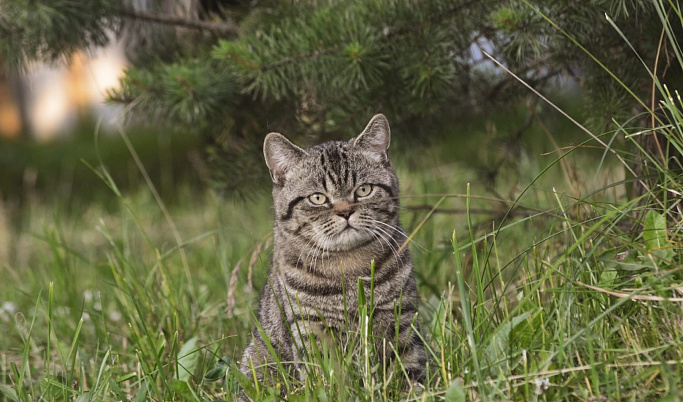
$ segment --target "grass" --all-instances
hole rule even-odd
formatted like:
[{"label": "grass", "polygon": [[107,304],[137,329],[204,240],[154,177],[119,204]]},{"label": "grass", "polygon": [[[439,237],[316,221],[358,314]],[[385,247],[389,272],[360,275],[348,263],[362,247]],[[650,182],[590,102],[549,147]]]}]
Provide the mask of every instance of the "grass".
[{"label": "grass", "polygon": [[[81,203],[78,208],[29,196],[13,216],[0,215],[0,292],[3,296],[0,308],[0,392],[5,400],[232,400],[240,389],[258,400],[277,400],[283,388],[289,400],[591,400],[679,400],[683,381],[683,269],[680,172],[653,156],[642,179],[649,190],[641,198],[629,199],[627,189],[633,182],[614,155],[588,140],[560,153],[565,138],[587,138],[577,127],[559,124],[549,112],[539,114],[531,109],[530,147],[495,146],[497,129],[507,129],[518,115],[467,127],[471,138],[490,138],[464,151],[460,139],[445,132],[438,144],[408,151],[395,146],[392,154],[401,182],[404,227],[415,238],[411,248],[420,295],[420,328],[431,356],[424,388],[405,386],[401,362],[388,367],[376,362],[377,348],[391,346],[373,339],[365,324],[373,314],[372,286],[360,293],[359,329],[349,348],[325,343],[319,351],[312,347],[306,362],[307,380],[298,383],[281,367],[279,389],[253,383],[233,369],[254,325],[252,317],[269,266],[272,213],[269,197],[255,197],[247,203],[220,199],[185,183],[174,186],[173,203],[165,204],[150,185],[122,190],[109,175],[99,179],[110,188],[107,202]],[[656,128],[672,149],[683,150],[683,103],[663,85],[658,85],[663,101]],[[626,150],[643,131],[619,124],[617,131],[599,136],[607,143],[622,142],[617,151],[625,161],[637,158]],[[496,172],[473,168],[473,154],[486,161],[482,168],[498,165]],[[145,182],[143,170],[137,165],[137,181]]]},{"label": "grass", "polygon": [[[520,155],[516,164],[517,180],[485,185],[474,170],[451,160],[447,147],[429,147],[416,154],[395,155],[404,197],[402,219],[408,233],[415,231],[413,257],[421,297],[420,324],[431,356],[425,389],[404,389],[400,363],[387,370],[373,361],[375,344],[367,331],[358,333],[361,356],[339,347],[313,352],[308,361],[309,376],[303,385],[281,374],[290,400],[461,400],[652,399],[680,394],[682,341],[680,228],[673,225],[676,201],[665,211],[626,198],[615,161],[607,160],[592,170],[594,156],[580,147],[564,157]],[[199,195],[190,186],[179,186],[174,204],[162,207],[148,187],[120,193],[111,180],[116,208],[92,202],[73,215],[56,204],[29,200],[17,222],[4,225],[10,239],[2,267],[0,320],[7,331],[0,340],[3,396],[6,400],[197,399],[232,399],[240,386],[259,398],[278,399],[279,390],[251,384],[232,369],[252,329],[252,314],[269,265],[270,199],[263,197],[244,203],[221,200],[208,193]],[[634,238],[620,229],[638,213],[648,211]],[[372,313],[371,293],[360,304],[367,315]],[[662,182],[675,192],[682,188],[671,176]],[[422,163],[422,170],[409,168]]]}]

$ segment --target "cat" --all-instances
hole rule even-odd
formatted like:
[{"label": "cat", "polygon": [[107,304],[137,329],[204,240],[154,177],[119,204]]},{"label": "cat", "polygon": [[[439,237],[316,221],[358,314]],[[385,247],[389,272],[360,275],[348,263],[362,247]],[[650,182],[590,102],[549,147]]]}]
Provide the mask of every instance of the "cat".
[{"label": "cat", "polygon": [[[388,156],[391,135],[388,121],[384,115],[379,114],[374,116],[360,135],[348,141],[327,142],[305,150],[295,145],[278,133],[269,133],[264,142],[264,156],[272,178],[275,216],[272,265],[261,297],[257,318],[273,349],[301,381],[306,377],[303,366],[311,336],[319,344],[326,334],[333,333],[336,340],[344,343],[350,333],[358,333],[358,316],[358,278],[364,278],[364,291],[370,298],[371,261],[375,262],[373,335],[378,346],[384,338],[386,354],[380,361],[392,361],[396,350],[411,381],[421,383],[425,374],[426,353],[422,339],[417,332],[418,295],[408,248],[401,245],[406,238],[399,222],[399,182]],[[241,361],[240,370],[250,378],[274,383],[277,374],[276,367],[259,329],[255,328]]]}]

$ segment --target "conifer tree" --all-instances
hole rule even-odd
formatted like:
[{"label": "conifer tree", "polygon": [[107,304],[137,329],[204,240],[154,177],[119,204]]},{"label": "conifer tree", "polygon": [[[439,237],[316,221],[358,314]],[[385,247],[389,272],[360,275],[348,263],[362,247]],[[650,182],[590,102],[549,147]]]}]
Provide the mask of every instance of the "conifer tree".
[{"label": "conifer tree", "polygon": [[[241,180],[251,180],[250,171],[267,178],[258,159],[260,143],[265,132],[277,130],[300,135],[302,143],[342,137],[358,130],[371,114],[382,111],[392,116],[398,136],[425,137],[431,133],[423,121],[449,121],[454,116],[509,105],[530,94],[516,79],[494,67],[478,49],[484,50],[542,93],[569,77],[579,83],[594,127],[602,129],[644,112],[642,105],[631,95],[648,100],[652,94],[652,79],[637,58],[652,69],[658,60],[660,68],[653,73],[676,88],[682,73],[663,62],[674,50],[662,38],[662,19],[681,10],[658,0],[506,0],[434,0],[422,1],[382,0],[268,1],[256,4],[237,0],[187,3],[185,8],[162,1],[139,2],[120,0],[5,0],[0,6],[0,59],[4,68],[17,68],[37,59],[54,61],[67,58],[75,49],[102,46],[117,36],[128,41],[131,64],[121,82],[121,88],[109,94],[110,101],[130,106],[130,119],[159,123],[206,138],[208,158],[217,163],[215,170],[220,182],[231,188],[238,188]],[[632,124],[646,125],[645,118]]]}]

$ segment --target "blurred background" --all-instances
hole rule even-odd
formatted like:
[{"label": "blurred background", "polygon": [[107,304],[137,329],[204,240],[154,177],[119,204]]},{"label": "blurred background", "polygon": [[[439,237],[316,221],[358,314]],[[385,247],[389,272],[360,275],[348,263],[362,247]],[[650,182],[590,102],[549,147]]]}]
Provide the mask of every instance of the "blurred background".
[{"label": "blurred background", "polygon": [[[430,1],[420,5],[378,1],[352,5],[339,1],[321,3],[223,0],[131,1],[100,0],[81,6],[64,1],[28,3],[13,1],[3,6],[0,93],[0,194],[7,205],[18,205],[27,194],[62,194],[62,202],[108,192],[86,165],[97,165],[98,152],[120,186],[130,186],[129,153],[116,128],[125,128],[163,195],[173,198],[175,179],[231,197],[249,197],[267,185],[263,162],[257,160],[263,134],[279,130],[305,146],[355,135],[375,112],[387,113],[399,138],[395,146],[411,150],[448,140],[458,143],[453,160],[463,161],[490,186],[505,164],[513,163],[520,152],[548,152],[589,139],[575,125],[556,130],[550,125],[569,123],[516,79],[499,68],[481,52],[487,52],[537,90],[554,100],[597,134],[614,127],[614,121],[629,121],[631,126],[646,126],[644,106],[631,95],[645,99],[652,90],[651,79],[640,63],[623,63],[634,51],[669,82],[676,83],[681,73],[664,62],[671,51],[662,40],[661,24],[650,1],[597,2],[589,7],[574,7],[570,2],[546,3]],[[618,30],[603,16],[611,15]],[[490,152],[482,160],[482,147]]]},{"label": "blurred background", "polygon": [[[678,2],[643,0],[427,0],[324,0],[11,0],[0,2],[0,277],[0,324],[12,325],[14,332],[0,340],[3,361],[20,362],[29,345],[36,367],[49,358],[53,337],[67,343],[75,330],[89,335],[81,353],[82,367],[99,365],[99,341],[124,356],[113,366],[117,376],[130,372],[138,355],[163,360],[149,344],[198,338],[236,356],[250,327],[249,317],[269,265],[269,236],[272,225],[269,175],[262,159],[262,140],[268,132],[279,131],[303,147],[356,136],[375,113],[385,113],[392,127],[391,157],[401,180],[405,231],[419,231],[415,261],[424,304],[431,308],[452,280],[452,233],[476,237],[479,249],[488,247],[485,233],[494,233],[503,250],[488,262],[502,271],[527,257],[539,263],[522,275],[509,269],[499,276],[519,285],[566,250],[569,237],[549,235],[549,228],[568,227],[560,217],[584,223],[627,205],[655,205],[674,227],[680,220],[680,193],[664,190],[660,183],[676,183],[680,170],[680,140],[661,131],[675,126],[674,112],[661,102],[677,101],[683,70],[677,43],[683,33]],[[614,251],[640,237],[645,208],[634,207],[615,220],[605,241],[614,265]],[[39,326],[33,343],[26,321],[36,306],[57,318],[53,327]],[[156,399],[176,398],[184,390],[157,390]],[[129,383],[118,397],[130,397],[140,384]],[[14,384],[9,368],[3,367],[2,380]],[[543,251],[536,253],[537,240],[545,238]],[[470,191],[477,201],[469,205],[464,195]],[[512,221],[514,229],[495,232]]]}]

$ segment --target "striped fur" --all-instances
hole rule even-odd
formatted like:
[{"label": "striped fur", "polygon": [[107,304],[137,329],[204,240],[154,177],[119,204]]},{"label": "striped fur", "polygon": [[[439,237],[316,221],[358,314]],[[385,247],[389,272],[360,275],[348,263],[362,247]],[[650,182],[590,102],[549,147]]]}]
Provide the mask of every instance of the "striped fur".
[{"label": "striped fur", "polygon": [[[377,114],[359,136],[347,142],[328,142],[303,151],[280,134],[272,133],[267,136],[264,145],[264,155],[272,176],[275,217],[273,261],[267,283],[261,297],[258,320],[273,348],[299,379],[305,377],[300,362],[305,361],[307,348],[311,339],[319,343],[331,336],[339,342],[347,342],[349,334],[358,333],[357,279],[370,277],[371,261],[375,260],[374,297],[375,306],[373,333],[378,346],[385,340],[385,347],[377,350],[397,351],[412,380],[420,381],[424,375],[425,356],[424,345],[411,325],[417,313],[418,298],[408,247],[400,248],[406,238],[399,222],[399,183],[388,157],[390,130],[386,117]],[[241,362],[241,370],[251,378],[254,371],[259,381],[273,381],[277,370],[259,330],[255,329]],[[310,198],[316,192],[328,199],[321,205],[316,205]],[[381,361],[393,361],[395,354],[387,352]],[[371,281],[365,280],[365,292],[369,295]],[[368,185],[372,188],[366,196],[361,195]]]}]

